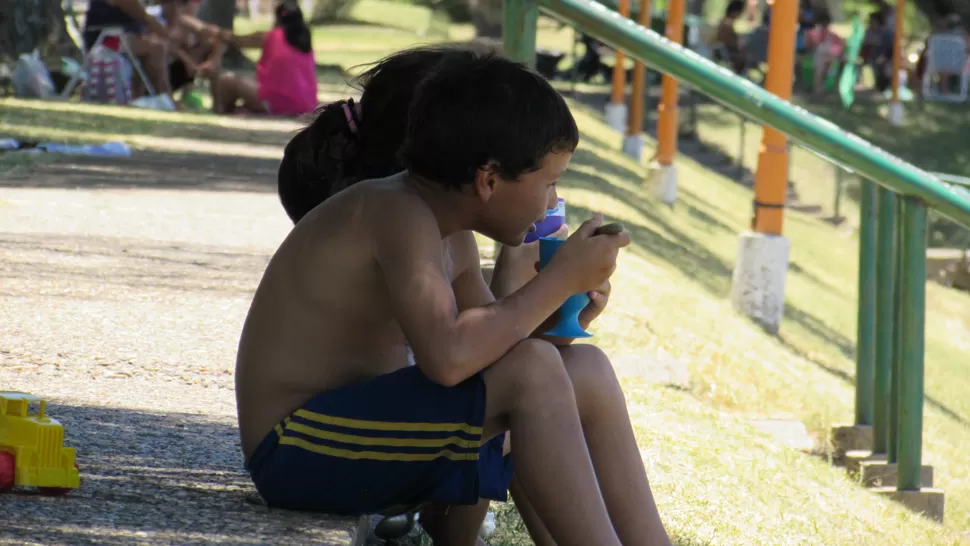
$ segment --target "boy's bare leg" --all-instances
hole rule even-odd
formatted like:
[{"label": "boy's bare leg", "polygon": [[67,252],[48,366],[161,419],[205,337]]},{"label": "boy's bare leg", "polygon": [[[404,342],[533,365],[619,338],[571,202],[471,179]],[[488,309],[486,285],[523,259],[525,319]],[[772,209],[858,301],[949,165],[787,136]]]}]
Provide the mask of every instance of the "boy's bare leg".
[{"label": "boy's bare leg", "polygon": [[486,402],[485,439],[490,438],[504,430],[510,430],[516,458],[516,472],[535,512],[545,524],[556,543],[562,546],[577,545],[614,546],[620,543],[609,517],[585,442],[572,386],[558,350],[548,342],[529,339],[519,343],[501,359],[485,370]]},{"label": "boy's bare leg", "polygon": [[[603,351],[593,345],[574,345],[560,349],[562,358],[573,386],[588,448],[611,520],[621,541],[625,546],[638,545],[669,545],[670,541],[662,524],[633,432],[624,396],[610,361]],[[519,448],[513,441],[517,464]],[[531,492],[527,491],[528,499],[532,499]]]},{"label": "boy's bare leg", "polygon": [[[669,544],[669,539],[662,525],[632,432],[622,393],[607,356],[594,346],[574,345],[560,350],[577,398],[577,403],[594,466],[614,525],[624,544]],[[516,506],[536,546],[555,546],[555,542],[531,506],[528,496],[518,483],[519,477],[517,472],[510,488]]]},{"label": "boy's bare leg", "polygon": [[520,483],[519,475],[515,474],[510,485],[510,491],[517,510],[526,526],[535,546],[556,546],[556,544],[538,515],[532,507]]},{"label": "boy's bare leg", "polygon": [[476,505],[464,506],[433,506],[421,512],[420,523],[431,538],[436,546],[485,546],[485,542],[479,536],[479,531],[485,518],[490,503],[488,499],[483,499]]}]

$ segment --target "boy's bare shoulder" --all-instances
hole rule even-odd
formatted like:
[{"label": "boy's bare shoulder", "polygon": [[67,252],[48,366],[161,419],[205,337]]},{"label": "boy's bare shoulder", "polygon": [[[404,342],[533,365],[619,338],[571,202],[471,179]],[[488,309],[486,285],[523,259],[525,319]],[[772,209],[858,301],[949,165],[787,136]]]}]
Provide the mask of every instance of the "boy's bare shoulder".
[{"label": "boy's bare shoulder", "polygon": [[398,229],[415,222],[420,223],[432,213],[422,199],[405,184],[398,174],[387,178],[364,180],[342,190],[331,197],[309,215],[305,223],[312,226],[309,231],[333,234],[335,227],[352,229],[356,234],[373,233],[385,225],[396,225]]},{"label": "boy's bare shoulder", "polygon": [[437,221],[432,210],[422,198],[409,186],[405,183],[405,175],[401,173],[387,178],[363,181],[345,190],[348,194],[355,210],[355,215],[368,224],[368,231],[379,233],[387,229],[405,233],[420,232],[432,227],[437,231]]},{"label": "boy's bare shoulder", "polygon": [[477,242],[472,231],[461,231],[448,236],[447,240],[449,249],[456,268],[456,274],[460,274],[469,270],[480,269],[480,259]]}]

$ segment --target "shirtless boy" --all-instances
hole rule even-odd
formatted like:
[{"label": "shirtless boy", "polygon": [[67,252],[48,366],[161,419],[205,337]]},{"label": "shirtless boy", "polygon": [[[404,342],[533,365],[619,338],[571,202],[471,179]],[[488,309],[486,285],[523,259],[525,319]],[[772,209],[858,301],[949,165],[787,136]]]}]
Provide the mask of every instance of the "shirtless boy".
[{"label": "shirtless boy", "polygon": [[[357,183],[316,207],[299,222],[271,260],[257,291],[241,338],[237,366],[237,398],[244,455],[258,490],[271,506],[351,514],[374,513],[407,502],[473,506],[483,497],[504,500],[511,469],[501,453],[504,431],[511,431],[517,470],[533,509],[557,545],[667,544],[643,469],[609,461],[611,450],[626,462],[636,450],[628,420],[581,425],[577,398],[559,350],[532,335],[570,294],[597,289],[613,272],[618,249],[630,243],[627,234],[591,236],[601,217],[584,223],[543,271],[518,290],[496,302],[482,278],[472,230],[514,247],[556,201],[555,183],[567,167],[579,135],[566,103],[541,77],[508,60],[486,55],[472,61],[441,64],[416,93],[402,156],[409,171],[388,178]],[[417,366],[407,366],[409,346]]]}]

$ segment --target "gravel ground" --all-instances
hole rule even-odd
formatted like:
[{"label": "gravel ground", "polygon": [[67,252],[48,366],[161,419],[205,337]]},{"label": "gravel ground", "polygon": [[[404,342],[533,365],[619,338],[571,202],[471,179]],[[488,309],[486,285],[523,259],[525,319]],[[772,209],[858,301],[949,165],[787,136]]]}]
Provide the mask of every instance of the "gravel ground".
[{"label": "gravel ground", "polygon": [[129,160],[81,160],[44,165],[0,179],[0,390],[27,391],[50,400],[49,413],[64,422],[68,446],[77,447],[83,487],[60,499],[20,492],[0,496],[0,544],[352,544],[358,537],[356,520],[271,510],[252,502],[255,492],[243,469],[236,428],[232,372],[239,332],[254,289],[271,254],[290,227],[274,193],[276,161],[187,155],[141,154]]}]

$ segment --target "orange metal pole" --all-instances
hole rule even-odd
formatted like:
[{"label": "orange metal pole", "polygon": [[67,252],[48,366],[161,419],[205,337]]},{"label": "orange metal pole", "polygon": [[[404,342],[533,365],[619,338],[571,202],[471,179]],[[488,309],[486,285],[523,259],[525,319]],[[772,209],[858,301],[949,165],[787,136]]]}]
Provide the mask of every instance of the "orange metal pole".
[{"label": "orange metal pole", "polygon": [[[753,231],[766,234],[781,235],[788,182],[788,161],[787,138],[780,132],[765,126],[754,184],[755,204]],[[775,0],[771,3],[772,9],[771,25],[769,33],[768,70],[764,89],[787,101],[791,96],[794,65],[795,39],[798,15],[798,0]]]},{"label": "orange metal pole", "polygon": [[[677,151],[678,122],[678,109],[679,93],[677,80],[665,74],[662,81],[662,100],[659,106],[657,162],[662,166],[668,166],[672,164]],[[683,44],[683,30],[685,19],[685,0],[669,0],[665,34],[667,39],[675,43]]]},{"label": "orange metal pole", "polygon": [[[645,95],[646,72],[646,68],[644,63],[637,61],[634,65],[631,100],[628,118],[627,136],[636,136],[641,132],[643,124]],[[649,28],[649,22],[650,0],[641,0],[638,21],[639,25]]]},{"label": "orange metal pole", "polygon": [[902,35],[904,31],[904,13],[906,5],[906,0],[897,0],[897,4],[895,21],[894,40],[892,86],[892,103],[899,103],[900,74],[902,66]]},{"label": "orange metal pole", "polygon": [[[625,53],[618,49],[615,52],[615,65],[613,70],[611,96],[610,102],[613,104],[622,104],[624,101],[624,93],[626,84],[625,77]],[[630,0],[619,0],[618,11],[624,18],[628,18],[630,9]]]}]

